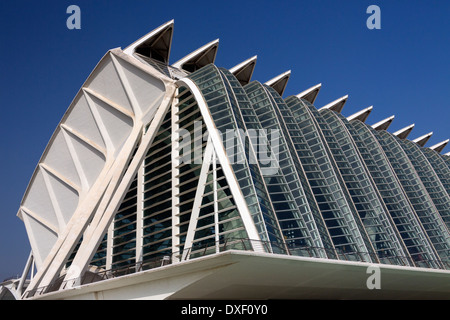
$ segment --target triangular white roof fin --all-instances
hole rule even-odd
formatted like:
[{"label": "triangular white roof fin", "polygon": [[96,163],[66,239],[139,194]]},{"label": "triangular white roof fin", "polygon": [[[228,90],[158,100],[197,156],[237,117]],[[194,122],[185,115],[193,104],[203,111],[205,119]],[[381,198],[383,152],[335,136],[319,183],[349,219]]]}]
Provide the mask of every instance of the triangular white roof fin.
[{"label": "triangular white roof fin", "polygon": [[431,132],[417,138],[413,140],[411,140],[420,146],[423,147],[430,138],[432,136],[433,132]]},{"label": "triangular white roof fin", "polygon": [[266,82],[265,84],[271,87],[276,91],[278,92],[280,96],[282,96],[284,92],[291,74],[291,70],[289,70],[274,78]]},{"label": "triangular white roof fin", "polygon": [[387,130],[389,126],[390,126],[392,122],[395,117],[394,115],[393,115],[372,125],[372,128],[378,131],[385,130]]},{"label": "triangular white roof fin", "polygon": [[256,55],[251,58],[250,58],[230,69],[229,70],[238,80],[241,84],[243,86],[249,83],[253,74],[256,63],[257,57]]},{"label": "triangular white roof fin", "polygon": [[331,102],[319,109],[319,110],[324,109],[329,109],[339,113],[341,113],[342,110],[345,104],[348,99],[348,95],[346,95],[342,97],[335,100]]},{"label": "triangular white roof fin", "polygon": [[142,37],[124,49],[123,51],[130,55],[137,53],[163,62],[167,64],[169,63],[170,52],[172,40],[173,32],[174,20],[171,20]]},{"label": "triangular white roof fin", "polygon": [[406,139],[407,137],[410,133],[414,127],[416,125],[412,124],[408,126],[397,131],[392,134],[396,136],[400,139]]},{"label": "triangular white roof fin", "polygon": [[216,56],[219,43],[219,39],[216,39],[196,50],[175,63],[172,66],[179,69],[183,69],[189,72],[193,72],[211,63],[214,63]]},{"label": "triangular white roof fin", "polygon": [[442,151],[449,142],[450,140],[448,139],[446,140],[441,142],[434,145],[430,147],[429,148],[439,153]]},{"label": "triangular white roof fin", "polygon": [[315,104],[314,103],[321,88],[322,84],[320,83],[296,95],[297,98],[306,100],[310,102],[311,104]]},{"label": "triangular white roof fin", "polygon": [[367,119],[369,115],[373,109],[373,106],[370,106],[354,114],[347,117],[348,122],[349,121],[354,120],[358,120],[364,123]]},{"label": "triangular white roof fin", "polygon": [[448,152],[444,154],[446,156],[450,156],[450,152]]}]

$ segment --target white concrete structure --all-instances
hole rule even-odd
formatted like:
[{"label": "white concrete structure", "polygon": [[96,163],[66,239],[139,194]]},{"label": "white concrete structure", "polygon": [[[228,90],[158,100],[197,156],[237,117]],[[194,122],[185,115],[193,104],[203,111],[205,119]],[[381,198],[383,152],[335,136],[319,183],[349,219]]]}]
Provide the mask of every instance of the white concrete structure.
[{"label": "white concrete structure", "polygon": [[328,109],[341,113],[345,104],[346,103],[348,99],[348,95],[346,95],[342,97],[335,100],[331,102],[319,109],[319,110]]},{"label": "white concrete structure", "polygon": [[449,142],[450,140],[448,139],[445,140],[430,147],[430,149],[434,150],[435,151],[440,153],[445,147]]},{"label": "white concrete structure", "polygon": [[315,101],[320,90],[322,86],[322,84],[318,84],[298,94],[297,97],[301,99],[304,99],[308,101],[313,104],[314,104]]},{"label": "white concrete structure", "polygon": [[391,124],[395,117],[396,116],[391,116],[376,123],[371,126],[376,130],[387,130],[388,128]]},{"label": "white concrete structure", "polygon": [[400,139],[406,139],[408,137],[415,125],[416,124],[412,124],[408,126],[397,131],[392,134],[396,136]]},{"label": "white concrete structure", "polygon": [[373,105],[369,107],[364,109],[352,115],[347,117],[347,121],[358,120],[362,122],[365,122],[373,109]]},{"label": "white concrete structure", "polygon": [[327,259],[319,259],[231,250],[217,254],[128,275],[58,292],[43,294],[40,299],[112,300],[125,299],[188,299],[219,299],[228,300],[243,299],[247,300],[260,299],[419,299],[450,299],[450,282],[443,280],[449,278],[448,272],[416,268],[408,268],[393,266],[380,266],[380,289],[369,289],[366,284],[371,273],[367,269],[374,266],[366,263],[345,261],[333,262]]},{"label": "white concrete structure", "polygon": [[[169,64],[174,22],[173,19],[123,49],[115,48],[105,54],[76,95],[53,134],[30,180],[17,214],[24,223],[32,250],[21,279],[0,285],[0,297],[22,299],[197,299],[436,298],[449,298],[450,264],[447,260],[450,246],[449,226],[450,207],[439,205],[447,201],[445,174],[449,172],[440,157],[420,169],[417,164],[424,159],[422,151],[394,138],[406,139],[409,128],[393,134],[385,132],[393,117],[371,126],[364,125],[372,106],[344,119],[340,113],[349,96],[335,100],[318,110],[313,105],[322,84],[282,100],[282,96],[291,75],[288,71],[266,82],[251,81],[257,58],[253,57],[228,70],[214,66],[219,40],[212,41],[173,64]],[[372,267],[380,269],[382,290],[371,290],[366,271]],[[440,193],[432,194],[425,183],[425,175],[435,180]],[[406,173],[394,165],[397,158],[410,166]],[[423,203],[415,207],[416,190],[423,195]],[[406,177],[417,187],[412,192],[406,187]],[[440,152],[446,145],[440,144],[429,148]],[[420,138],[413,146],[422,147],[424,138]],[[390,182],[386,188],[380,179],[380,175]],[[397,195],[393,204],[388,191]]]},{"label": "white concrete structure", "polygon": [[277,91],[280,96],[282,96],[284,92],[291,74],[291,70],[289,70],[285,72],[278,76],[273,78],[265,83],[267,85],[275,89],[276,93]]},{"label": "white concrete structure", "polygon": [[412,141],[423,147],[426,143],[431,137],[433,133],[434,132],[430,132],[430,133],[423,135],[413,140]]}]

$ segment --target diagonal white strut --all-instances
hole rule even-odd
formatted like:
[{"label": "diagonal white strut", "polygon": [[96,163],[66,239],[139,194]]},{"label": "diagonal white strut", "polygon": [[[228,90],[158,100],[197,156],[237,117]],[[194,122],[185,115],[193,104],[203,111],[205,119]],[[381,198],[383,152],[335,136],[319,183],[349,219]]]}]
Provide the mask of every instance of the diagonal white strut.
[{"label": "diagonal white strut", "polygon": [[252,240],[257,240],[252,242],[253,251],[264,252],[264,249],[259,235],[252,217],[233,171],[220,135],[216,128],[206,103],[200,91],[193,81],[187,78],[179,80],[177,84],[187,86],[194,96],[196,100],[214,147],[217,157],[229,186],[248,236]]},{"label": "diagonal white strut", "polygon": [[[115,213],[118,209],[132,181],[156,135],[159,127],[172,102],[174,87],[173,90],[168,90],[165,99],[157,111],[147,131],[142,137],[141,142],[124,176],[121,178],[120,183],[114,193],[109,199],[106,209],[101,211],[97,211],[93,221],[96,224],[91,224],[89,231],[85,235],[82,243],[66,275],[65,280],[70,280],[79,279],[86,269],[90,260],[94,254],[113,218]],[[70,287],[76,284],[76,281],[71,281],[65,287]]]},{"label": "diagonal white strut", "polygon": [[182,260],[188,260],[189,258],[190,250],[192,249],[195,232],[197,228],[197,222],[199,217],[200,207],[201,206],[209,169],[211,165],[213,157],[214,149],[213,145],[210,139],[208,139],[201,169],[197,188],[195,196],[191,215],[190,219],[183,252],[182,256]]}]

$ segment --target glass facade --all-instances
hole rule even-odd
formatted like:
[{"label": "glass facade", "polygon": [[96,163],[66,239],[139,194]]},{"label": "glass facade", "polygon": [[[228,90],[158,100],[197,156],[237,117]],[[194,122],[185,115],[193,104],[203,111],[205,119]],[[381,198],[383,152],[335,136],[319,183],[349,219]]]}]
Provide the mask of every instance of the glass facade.
[{"label": "glass facade", "polygon": [[[208,106],[209,111],[217,129],[222,135],[223,141],[230,163],[246,201],[256,227],[262,241],[268,241],[274,244],[272,249],[276,252],[285,252],[285,247],[283,238],[274,210],[263,181],[262,174],[258,165],[254,163],[250,163],[249,159],[255,159],[254,149],[250,147],[246,147],[244,139],[239,133],[247,131],[240,109],[240,106],[232,87],[225,77],[215,65],[209,65],[188,76],[199,88]],[[238,95],[243,92],[237,92]]]},{"label": "glass facade", "polygon": [[[146,57],[137,57],[173,79],[182,79],[184,74],[194,85],[180,84],[171,106],[157,130],[153,141],[137,174],[125,196],[112,224],[91,261],[91,265],[112,270],[167,257],[172,263],[232,249],[255,250],[255,242],[261,243],[265,252],[298,256],[433,268],[449,269],[450,172],[449,157],[395,136],[385,131],[378,131],[358,120],[349,121],[340,114],[329,109],[317,110],[309,101],[293,96],[283,99],[272,87],[253,81],[243,86],[230,71],[210,64],[192,73],[176,69]],[[257,239],[250,239],[244,221],[248,218],[255,227]],[[223,141],[213,143],[207,130],[213,126]],[[228,161],[219,160],[218,151],[224,151]]]},{"label": "glass facade", "polygon": [[434,172],[436,173],[443,186],[448,194],[450,194],[450,169],[444,160],[446,156],[442,156],[430,149],[426,148],[420,148],[420,150],[426,157],[433,168]]},{"label": "glass facade", "polygon": [[[184,159],[179,166],[179,188],[175,197],[179,198],[179,207],[180,227],[179,231],[180,241],[180,251],[187,246],[191,257],[201,254],[200,252],[216,252],[218,245],[227,239],[229,247],[239,246],[233,239],[247,238],[245,230],[234,200],[220,164],[213,161],[205,169],[206,178],[200,188],[200,178],[203,162],[208,159],[201,159],[205,154],[206,147],[208,140],[206,133],[206,127],[197,104],[190,91],[182,86],[176,112],[179,119],[177,123],[178,129],[189,134],[183,138],[178,151],[187,150],[178,155]],[[192,222],[192,214],[196,197],[199,197],[198,217]],[[192,243],[185,244],[190,223],[194,223]],[[186,149],[186,143],[192,146]]]},{"label": "glass facade", "polygon": [[376,137],[379,133],[357,120],[350,122],[350,127],[354,127],[353,135],[354,141],[360,138],[363,143],[358,146],[358,150],[363,158],[384,202],[405,245],[411,258],[415,265],[425,267],[429,264],[435,268],[439,265],[435,262],[438,258],[408,198],[399,181],[393,168]]},{"label": "glass facade", "polygon": [[345,193],[347,192],[343,187],[340,176],[335,167],[324,137],[315,118],[308,105],[303,101],[295,97],[287,97],[286,103],[296,121],[291,126],[302,139],[296,144],[297,152],[312,188],[314,194],[338,255],[343,258],[349,256],[356,260],[371,261],[370,255],[364,237],[361,233],[357,222],[355,218],[355,209],[353,204],[348,201],[349,200]]},{"label": "glass facade", "polygon": [[171,115],[168,111],[163,121],[151,146],[148,151],[141,169],[142,178],[142,219],[142,250],[141,257],[142,261],[146,261],[160,255],[170,254],[172,244],[171,240],[172,232],[172,199],[171,195],[172,189],[171,172],[172,174],[171,161]]},{"label": "glass facade", "polygon": [[334,157],[357,210],[369,237],[373,247],[376,252],[379,259],[389,263],[402,264],[403,261],[398,261],[399,257],[406,256],[406,250],[399,239],[398,233],[394,229],[387,209],[382,200],[372,179],[360,155],[356,146],[357,142],[363,149],[362,142],[355,133],[355,140],[353,140],[349,132],[355,129],[345,125],[346,119],[339,114],[330,110],[326,109],[320,112],[324,119],[328,124],[335,137]]},{"label": "glass facade", "polygon": [[446,155],[442,155],[442,158],[446,163],[449,169],[450,169],[450,156]]},{"label": "glass facade", "polygon": [[[289,250],[291,254],[326,257],[326,251],[315,250],[324,247],[312,210],[318,215],[318,210],[314,202],[311,206],[305,194],[305,187],[309,189],[308,185],[302,185],[301,181],[305,182],[305,178],[301,179],[299,173],[301,169],[292,146],[286,139],[286,133],[279,122],[275,112],[273,100],[265,87],[258,82],[253,82],[245,86],[245,90],[251,102],[251,107],[244,118],[249,127],[251,124],[254,129],[264,132],[264,130],[278,132],[279,136],[276,146],[271,146],[268,137],[266,141],[259,141],[258,148],[266,142],[269,148],[273,147],[270,151],[276,163],[277,171],[264,177],[264,181],[267,187]],[[328,237],[325,231],[323,236]],[[324,221],[319,221],[322,226]]]},{"label": "glass facade", "polygon": [[426,233],[433,244],[438,256],[443,260],[447,261],[450,254],[450,247],[449,243],[450,239],[448,230],[443,223],[441,218],[428,193],[421,182],[417,172],[412,165],[411,160],[403,150],[397,137],[384,131],[380,131],[377,137],[389,160],[412,205]]}]

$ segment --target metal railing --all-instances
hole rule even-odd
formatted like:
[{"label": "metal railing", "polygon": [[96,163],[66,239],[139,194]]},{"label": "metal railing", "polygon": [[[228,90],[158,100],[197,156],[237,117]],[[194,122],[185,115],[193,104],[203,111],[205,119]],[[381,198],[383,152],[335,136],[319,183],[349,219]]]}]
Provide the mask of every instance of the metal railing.
[{"label": "metal railing", "polygon": [[[329,249],[321,247],[303,246],[283,246],[278,243],[267,241],[256,240],[245,238],[228,238],[220,241],[209,241],[197,244],[192,247],[170,254],[164,254],[160,256],[129,264],[128,265],[107,270],[99,269],[93,272],[88,270],[84,275],[76,279],[64,280],[62,277],[47,286],[31,290],[25,292],[23,298],[30,298],[34,296],[61,290],[67,289],[136,273],[169,265],[175,263],[231,250],[256,251],[274,254],[280,254],[316,258],[324,258],[336,260],[366,262],[405,266],[412,266],[436,269],[445,269],[450,270],[450,261],[434,260],[423,259],[421,256],[417,256],[413,259],[410,257],[390,255],[380,256],[365,252],[347,252],[337,249]],[[339,257],[333,259],[329,257]]]}]

